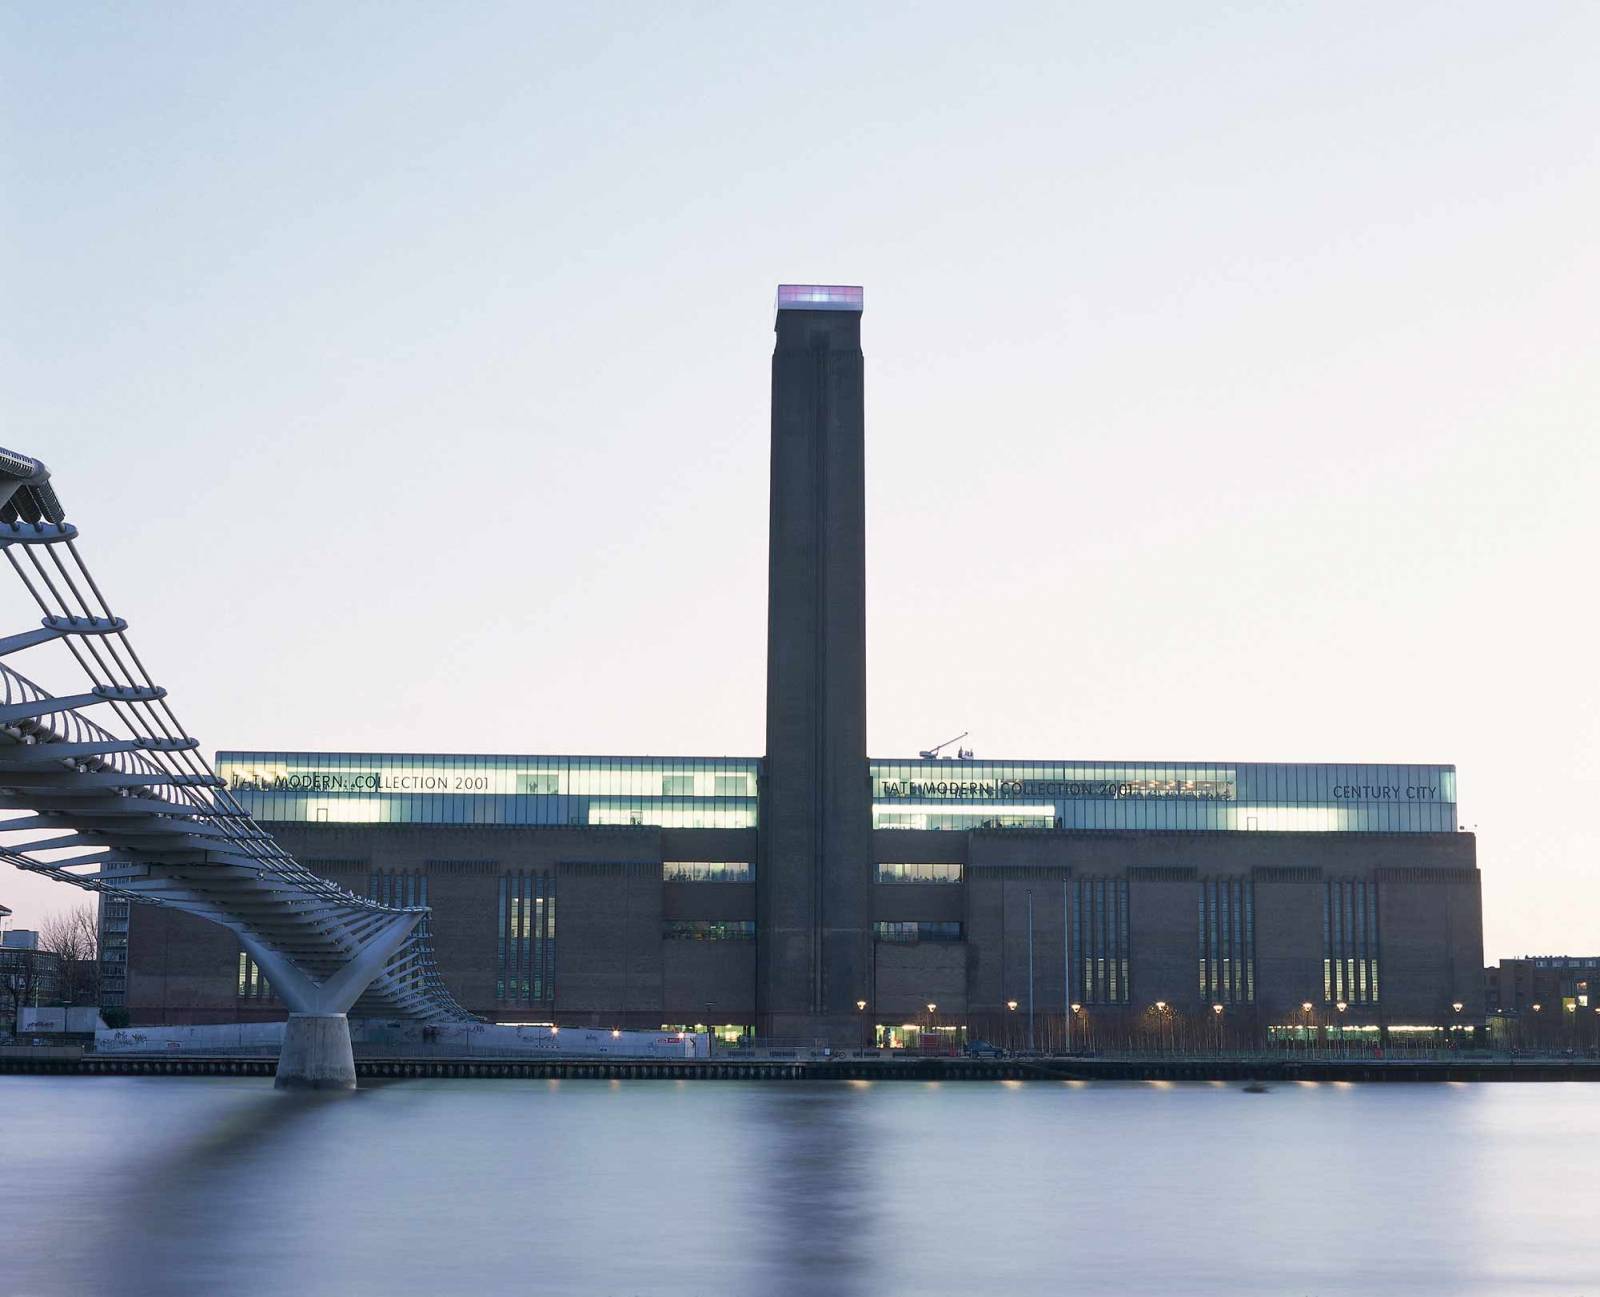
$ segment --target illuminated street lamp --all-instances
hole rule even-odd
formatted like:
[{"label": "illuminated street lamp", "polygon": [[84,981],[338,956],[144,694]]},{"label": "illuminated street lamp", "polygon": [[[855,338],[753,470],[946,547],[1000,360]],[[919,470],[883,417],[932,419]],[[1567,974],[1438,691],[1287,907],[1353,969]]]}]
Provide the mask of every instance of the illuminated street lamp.
[{"label": "illuminated street lamp", "polygon": [[1080,1002],[1072,1002],[1069,1006],[1069,1015],[1067,1021],[1067,1028],[1066,1047],[1069,1054],[1073,1051],[1074,1019],[1082,1013],[1083,1007]]},{"label": "illuminated street lamp", "polygon": [[1340,1051],[1344,1052],[1346,1048],[1345,1020],[1344,1016],[1348,1007],[1348,1001],[1341,1000],[1336,1002],[1335,1006],[1339,1015],[1339,1029]]},{"label": "illuminated street lamp", "polygon": [[1221,1024],[1224,1007],[1222,1003],[1215,1003],[1211,1006],[1213,1014],[1215,1045],[1215,1052],[1220,1055],[1221,1051]]},{"label": "illuminated street lamp", "polygon": [[1311,1017],[1314,1005],[1309,1000],[1301,1003],[1301,1010],[1305,1020],[1304,1025],[1306,1048],[1307,1052],[1311,1052],[1313,1040],[1311,1022]]},{"label": "illuminated street lamp", "polygon": [[865,1014],[868,1002],[864,999],[857,999],[856,1004],[858,1013],[862,1014],[862,1045],[863,1049],[872,1047],[872,1043],[868,1036],[868,1024]]}]

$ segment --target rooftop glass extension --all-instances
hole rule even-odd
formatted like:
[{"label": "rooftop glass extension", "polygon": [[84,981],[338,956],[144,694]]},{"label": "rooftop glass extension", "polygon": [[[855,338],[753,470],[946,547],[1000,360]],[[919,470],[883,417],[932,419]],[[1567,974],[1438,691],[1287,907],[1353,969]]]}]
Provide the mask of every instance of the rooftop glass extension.
[{"label": "rooftop glass extension", "polygon": [[[874,827],[961,830],[981,828],[1152,830],[1450,832],[1457,828],[1455,768],[1448,765],[1273,764],[873,760],[869,772]],[[556,825],[640,825],[743,828],[757,824],[758,758],[511,756],[257,752],[221,752],[217,771],[249,810],[262,820],[298,822]]]},{"label": "rooftop glass extension", "polygon": [[244,752],[221,752],[217,772],[257,819],[280,822],[486,824],[505,825],[653,825],[667,827],[743,828],[756,824],[758,760],[751,758],[608,757]]},{"label": "rooftop glass extension", "polygon": [[874,827],[959,830],[981,827],[1166,830],[1395,831],[1439,832],[1456,830],[1455,768],[1448,765],[1381,765],[1252,763],[989,762],[966,760],[871,761]]}]

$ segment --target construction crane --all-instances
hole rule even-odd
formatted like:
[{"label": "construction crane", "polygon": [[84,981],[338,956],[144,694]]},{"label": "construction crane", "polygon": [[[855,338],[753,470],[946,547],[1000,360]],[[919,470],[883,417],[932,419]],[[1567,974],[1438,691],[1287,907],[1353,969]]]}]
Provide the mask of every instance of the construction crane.
[{"label": "construction crane", "polygon": [[[942,750],[968,736],[970,732],[966,731],[929,749],[920,751],[919,756],[923,759],[929,760],[938,759]],[[957,759],[970,759],[972,755],[971,749],[958,749]]]}]

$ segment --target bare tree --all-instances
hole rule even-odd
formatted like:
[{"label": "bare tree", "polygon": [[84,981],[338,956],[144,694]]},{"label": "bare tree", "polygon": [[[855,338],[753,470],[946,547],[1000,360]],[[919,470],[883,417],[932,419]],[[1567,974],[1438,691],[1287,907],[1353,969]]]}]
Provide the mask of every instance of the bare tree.
[{"label": "bare tree", "polygon": [[98,919],[93,905],[85,904],[65,912],[58,912],[48,917],[40,926],[39,950],[58,956],[61,962],[62,995],[67,1004],[92,1003],[97,997],[98,984],[99,936]]}]

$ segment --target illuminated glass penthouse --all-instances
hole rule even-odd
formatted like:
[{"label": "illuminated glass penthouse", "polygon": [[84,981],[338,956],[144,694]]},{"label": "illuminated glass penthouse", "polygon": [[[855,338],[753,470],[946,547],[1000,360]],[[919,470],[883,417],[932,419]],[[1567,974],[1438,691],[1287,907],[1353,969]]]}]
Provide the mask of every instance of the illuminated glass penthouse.
[{"label": "illuminated glass penthouse", "polygon": [[548,757],[388,754],[222,752],[218,773],[258,819],[306,823],[561,825],[649,825],[678,828],[743,828],[756,826],[759,760],[748,758]]},{"label": "illuminated glass penthouse", "polygon": [[[1453,766],[1220,763],[869,761],[873,828],[933,830],[1024,829],[1348,832],[1452,832],[1457,830]],[[758,758],[612,757],[224,752],[217,756],[217,771],[255,817],[273,822],[546,825],[649,825],[667,828],[755,828],[762,763]]]},{"label": "illuminated glass penthouse", "polygon": [[[1360,1045],[1439,1039],[1483,1022],[1481,903],[1473,835],[1458,830],[1456,773],[1452,765],[867,758],[863,292],[857,285],[780,286],[771,373],[765,744],[760,757],[548,756],[226,751],[216,767],[239,800],[305,865],[363,895],[425,902],[440,975],[459,1001],[488,1020],[603,1026],[714,1025],[723,1035],[892,1048],[948,1047],[966,1037],[1039,1048],[1124,1047],[1159,1034],[1255,1045],[1335,1032]],[[126,1004],[134,1021],[237,1021],[282,1012],[226,930],[159,910],[132,916]]]}]

